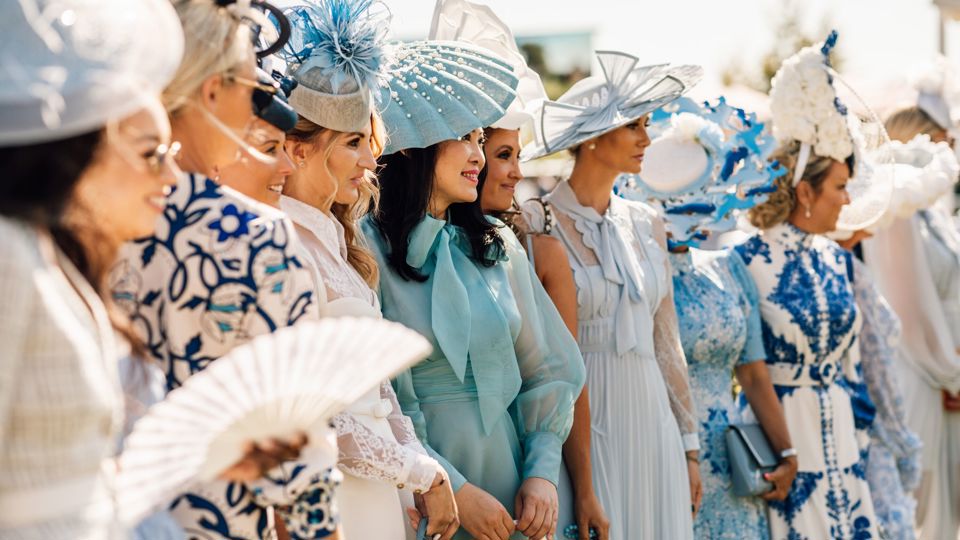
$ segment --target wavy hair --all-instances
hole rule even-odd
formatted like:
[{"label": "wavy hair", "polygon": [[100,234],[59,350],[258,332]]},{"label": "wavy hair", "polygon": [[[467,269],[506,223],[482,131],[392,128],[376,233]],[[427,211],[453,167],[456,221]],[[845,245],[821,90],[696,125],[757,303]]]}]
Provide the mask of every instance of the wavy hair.
[{"label": "wavy hair", "polygon": [[[376,211],[380,198],[380,191],[377,185],[375,175],[368,171],[358,188],[359,194],[357,201],[350,205],[335,203],[331,205],[331,213],[344,229],[344,235],[347,248],[347,261],[358,273],[371,288],[375,288],[379,280],[379,268],[373,255],[366,246],[358,226],[359,220],[369,213]],[[315,145],[322,134],[330,130],[298,115],[298,121],[295,127],[287,136],[288,140],[294,140]],[[384,125],[378,114],[374,113],[371,117],[373,153],[375,157],[379,157],[386,145]],[[324,163],[326,164],[338,139],[345,134],[337,132],[331,138],[324,149]]]},{"label": "wavy hair", "polygon": [[[793,185],[793,179],[800,151],[801,143],[794,140],[780,146],[771,157],[782,165],[788,172],[775,180],[776,191],[770,193],[766,201],[750,209],[748,213],[748,217],[751,224],[760,229],[768,229],[778,224],[786,222],[797,204],[796,190]],[[811,153],[800,181],[806,181],[819,193],[834,160],[828,157],[821,157],[812,152]],[[845,162],[852,174],[854,168],[854,157],[852,154]]]}]

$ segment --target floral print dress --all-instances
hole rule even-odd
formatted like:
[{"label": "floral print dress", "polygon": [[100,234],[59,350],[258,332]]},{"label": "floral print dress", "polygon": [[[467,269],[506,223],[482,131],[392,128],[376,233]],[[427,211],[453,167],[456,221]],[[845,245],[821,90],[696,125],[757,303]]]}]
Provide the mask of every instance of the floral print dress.
[{"label": "floral print dress", "polygon": [[729,425],[740,422],[740,416],[734,400],[732,388],[733,367],[765,359],[755,287],[741,260],[729,251],[692,251],[671,254],[675,302],[679,319],[680,338],[688,364],[702,447],[700,466],[703,494],[701,507],[694,521],[694,538],[708,540],[737,539],[766,540],[769,536],[765,501],[756,497],[733,496],[724,434]]}]

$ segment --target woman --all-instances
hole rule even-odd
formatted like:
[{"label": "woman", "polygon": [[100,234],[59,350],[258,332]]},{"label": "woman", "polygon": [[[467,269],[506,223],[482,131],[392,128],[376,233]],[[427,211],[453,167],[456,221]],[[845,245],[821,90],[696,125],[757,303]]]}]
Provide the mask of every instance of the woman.
[{"label": "woman", "polygon": [[[445,0],[437,2],[429,39],[458,40],[486,48],[510,64],[518,78],[517,98],[509,107],[503,118],[484,130],[484,150],[485,164],[480,173],[478,187],[480,204],[484,214],[496,217],[512,228],[526,248],[530,263],[572,335],[576,338],[576,291],[564,248],[558,240],[545,234],[525,234],[514,197],[516,186],[523,177],[519,167],[521,130],[532,126],[533,118],[526,110],[535,101],[546,98],[546,93],[538,74],[526,65],[509,28],[489,7],[464,0]],[[609,524],[594,491],[590,474],[591,468],[589,440],[589,400],[585,386],[575,404],[574,419],[570,434],[563,448],[564,466],[560,470],[558,489],[558,534],[588,540],[590,528],[594,528],[600,540],[607,540]],[[526,528],[525,522],[518,527]]]},{"label": "woman", "polygon": [[[121,298],[148,350],[165,371],[168,389],[176,388],[188,377],[251,337],[306,320],[317,319],[325,301],[291,222],[279,211],[261,204],[216,181],[239,158],[271,164],[276,159],[263,154],[242,139],[258,125],[253,109],[255,92],[277,93],[275,88],[259,81],[249,22],[262,16],[240,4],[221,5],[210,0],[180,0],[174,4],[185,30],[185,60],[163,93],[174,136],[184,145],[178,161],[185,173],[180,177],[151,236],[125,246],[111,277],[115,296]],[[248,483],[213,482],[197,485],[172,503],[170,512],[188,534],[212,538],[253,539],[269,534],[274,521],[295,539],[332,536],[336,531],[338,518],[331,491],[337,474],[329,469],[329,458],[314,446],[298,462],[288,462],[270,472],[266,479]],[[277,507],[282,519],[272,519],[270,507]]]},{"label": "woman", "polygon": [[[513,191],[523,177],[519,165],[521,147],[519,130],[492,127],[484,130],[485,138],[484,148],[485,164],[479,178],[480,203],[484,213],[498,218],[514,230],[525,245],[530,264],[574,339],[577,337],[576,290],[566,252],[559,240],[548,235],[523,231],[525,225],[517,214]],[[576,539],[588,540],[590,529],[594,529],[599,540],[609,539],[609,522],[595,493],[591,476],[589,396],[586,385],[575,402],[573,422],[570,434],[563,446],[564,467],[560,471],[558,490],[558,514],[557,533],[569,535],[576,529]]]},{"label": "woman", "polygon": [[[375,289],[378,281],[378,268],[371,252],[361,245],[357,221],[375,205],[378,192],[371,177],[384,143],[382,126],[370,100],[363,100],[377,83],[334,68],[312,69],[313,51],[325,50],[324,42],[311,43],[311,54],[286,51],[288,70],[298,83],[292,95],[299,118],[287,144],[297,167],[285,185],[281,205],[294,222],[325,287],[330,315],[382,317]],[[412,494],[416,493],[429,508],[428,534],[450,539],[458,527],[453,494],[442,467],[419,443],[410,421],[401,412],[395,393],[387,380],[335,418],[340,456],[337,463],[346,476],[339,492],[344,532],[348,537],[402,540],[408,535],[404,506],[413,508]],[[308,43],[309,38],[300,38],[299,31],[325,39],[338,34],[326,25],[333,21],[315,15],[336,12],[336,2],[319,2],[314,13],[305,7],[288,12],[296,23],[295,43]],[[368,22],[369,12],[357,9],[341,23],[340,34],[359,39],[362,33],[351,29]],[[359,45],[341,39],[338,50],[350,50],[355,57],[360,51]],[[367,60],[374,75],[384,59],[373,53]],[[374,42],[365,44],[378,51],[380,44]]]},{"label": "woman", "polygon": [[[762,201],[772,181],[783,171],[765,161],[774,146],[772,136],[758,137],[764,127],[753,116],[727,105],[722,99],[717,106],[699,105],[683,97],[671,106],[672,113],[658,112],[651,130],[659,134],[644,154],[650,172],[633,176],[624,194],[630,199],[651,200],[663,212],[667,231],[681,341],[689,365],[691,386],[697,407],[697,422],[701,429],[702,450],[700,468],[704,494],[702,504],[694,522],[694,537],[703,539],[770,538],[764,500],[784,500],[797,470],[797,456],[782,457],[779,466],[765,477],[771,489],[757,497],[738,497],[733,494],[725,437],[730,425],[743,423],[734,401],[731,373],[735,374],[744,395],[777,456],[792,448],[783,413],[766,368],[756,287],[739,257],[727,250],[709,251],[698,249],[699,243],[735,227],[734,209],[747,209]],[[731,164],[732,168],[714,168],[704,155]]]},{"label": "woman", "polygon": [[[902,352],[898,356],[899,377],[906,400],[907,425],[918,434],[923,443],[921,484],[916,492],[918,537],[924,540],[938,540],[956,537],[960,529],[960,518],[956,509],[960,503],[960,402],[957,396],[960,391],[960,235],[941,206],[929,199],[921,210],[911,216],[903,216],[886,229],[864,243],[864,258],[875,277],[878,287],[899,317],[902,324]],[[952,143],[946,129],[918,107],[909,107],[893,113],[885,122],[890,138],[906,143],[925,135],[933,142]],[[948,195],[956,180],[955,174],[939,192],[941,196]],[[937,181],[937,175],[925,175],[921,181],[928,185]]]},{"label": "woman", "polygon": [[[557,221],[550,234],[561,240],[567,252],[577,288],[579,348],[584,355],[590,392],[592,477],[601,504],[610,519],[610,538],[692,538],[692,519],[699,503],[699,482],[697,429],[673,300],[663,224],[650,207],[612,197],[612,187],[619,173],[639,173],[649,139],[644,128],[647,113],[679,96],[701,77],[701,70],[695,66],[640,68],[634,56],[614,52],[597,54],[605,75],[579,81],[557,103],[545,101],[536,118],[538,140],[527,159],[571,148],[576,160],[571,176],[544,199]],[[527,203],[524,212],[532,230],[544,231],[546,209],[538,203]]]},{"label": "woman", "polygon": [[[450,48],[441,43],[435,46],[456,56],[470,69],[488,65],[483,81],[450,81],[451,93],[477,106],[475,115],[466,107],[447,109],[390,134],[387,155],[381,159],[381,206],[376,214],[363,220],[363,229],[381,268],[380,297],[385,318],[400,321],[428,337],[435,346],[431,357],[399,376],[395,382],[399,401],[425,447],[445,468],[455,493],[461,528],[455,539],[541,537],[551,534],[556,520],[556,486],[562,442],[569,431],[573,402],[582,385],[582,366],[570,335],[527,263],[515,236],[486,219],[477,202],[477,179],[483,164],[480,127],[501,118],[514,93],[501,91],[518,83],[507,69],[479,50],[466,45]],[[418,99],[406,91],[405,81],[394,79],[390,85],[398,103]],[[399,126],[390,116],[407,114],[392,103],[384,110],[386,127]],[[439,89],[413,87],[439,100]],[[516,530],[515,519],[526,522],[526,529]],[[462,136],[450,141],[446,132]]]},{"label": "woman", "polygon": [[[773,156],[788,172],[777,180],[768,200],[750,210],[750,221],[761,231],[736,248],[756,284],[759,294],[767,366],[796,446],[799,471],[786,501],[769,501],[770,536],[776,540],[795,537],[852,539],[877,537],[877,522],[866,480],[849,387],[859,382],[856,344],[862,317],[856,306],[849,278],[851,271],[850,254],[822,235],[835,230],[842,208],[851,201],[846,186],[853,172],[855,142],[847,128],[846,110],[837,98],[827,71],[828,55],[836,40],[835,33],[825,43],[804,49],[782,64],[770,93],[775,137],[784,142]],[[819,88],[811,105],[791,99],[798,88]]]},{"label": "woman", "polygon": [[[5,70],[0,78],[7,93],[1,98],[0,159],[6,172],[0,190],[0,262],[0,290],[6,297],[0,320],[0,537],[109,539],[126,537],[118,520],[117,495],[112,488],[114,439],[119,433],[124,403],[117,372],[120,347],[114,331],[129,334],[129,327],[110,310],[103,277],[120,243],[148,232],[162,209],[156,202],[174,181],[169,124],[157,111],[160,87],[172,77],[182,53],[182,33],[175,15],[165,1],[151,1],[41,2],[39,7],[56,22],[64,12],[78,16],[87,25],[81,28],[56,23],[46,25],[22,3],[3,4],[0,15],[8,24],[3,39],[5,49],[15,44],[25,64],[17,77]],[[62,100],[60,109],[47,109],[43,98],[30,92],[30,87],[43,87],[42,68],[69,72],[69,85],[50,91]],[[89,29],[119,48],[114,55],[91,54]],[[132,11],[122,21],[108,15],[122,9]],[[62,47],[51,47],[51,39]]]}]

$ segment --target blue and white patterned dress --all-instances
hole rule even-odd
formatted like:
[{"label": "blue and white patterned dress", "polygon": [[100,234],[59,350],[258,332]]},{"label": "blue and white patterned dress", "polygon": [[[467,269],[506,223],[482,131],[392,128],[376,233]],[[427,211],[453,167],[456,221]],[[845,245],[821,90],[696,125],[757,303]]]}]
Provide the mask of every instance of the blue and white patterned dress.
[{"label": "blue and white patterned dress", "polygon": [[[178,387],[186,378],[205,368],[207,364],[256,336],[305,320],[318,319],[325,299],[316,289],[317,277],[311,270],[291,222],[280,211],[256,202],[201,175],[184,174],[178,182],[152,236],[125,245],[109,278],[113,299],[131,315],[134,326],[152,356],[164,370],[168,390]],[[340,472],[329,470],[333,460],[307,451],[297,461],[283,464],[261,480],[248,484],[216,481],[195,486],[171,503],[170,512],[190,538],[236,540],[261,539],[268,530],[267,506],[276,505],[293,540],[327,537],[336,528],[337,514],[330,498]]]},{"label": "blue and white patterned dress", "polygon": [[674,296],[678,317],[681,341],[688,364],[691,387],[696,405],[701,442],[700,469],[703,488],[702,504],[694,522],[694,537],[703,540],[738,539],[763,540],[770,538],[764,503],[760,498],[737,497],[732,494],[724,434],[729,424],[739,422],[740,416],[733,399],[732,380],[733,367],[765,359],[755,287],[740,258],[728,251],[710,251],[692,250],[685,253],[672,253]]},{"label": "blue and white patterned dress", "polygon": [[914,540],[914,518],[916,503],[910,494],[920,482],[920,458],[922,444],[918,436],[910,430],[906,423],[906,414],[903,396],[897,376],[896,357],[900,341],[901,329],[898,317],[886,300],[880,295],[866,266],[857,259],[853,259],[854,271],[854,289],[857,305],[863,315],[863,325],[859,343],[864,380],[877,412],[870,434],[871,440],[867,463],[867,474],[880,530],[889,538],[900,540]]},{"label": "blue and white patterned dress", "polygon": [[781,502],[769,502],[769,513],[772,540],[865,540],[878,538],[876,517],[865,473],[863,446],[858,442],[849,382],[857,382],[859,351],[856,343],[862,324],[850,283],[852,269],[849,253],[827,238],[808,234],[788,224],[780,224],[752,237],[736,248],[757,285],[768,369],[775,389],[783,406],[788,427],[798,454],[798,473],[787,499]]}]

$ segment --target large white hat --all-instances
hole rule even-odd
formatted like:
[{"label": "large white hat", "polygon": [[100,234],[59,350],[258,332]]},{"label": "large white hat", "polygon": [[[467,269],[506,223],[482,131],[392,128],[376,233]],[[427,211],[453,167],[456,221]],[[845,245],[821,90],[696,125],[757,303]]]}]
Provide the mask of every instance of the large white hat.
[{"label": "large white hat", "polygon": [[183,35],[180,20],[168,0],[5,0],[0,5],[0,146],[27,145],[66,138],[103,127],[111,120],[128,116],[156,97],[175,74],[183,53]]},{"label": "large white hat", "polygon": [[701,66],[689,65],[671,66],[667,64],[638,66],[638,58],[627,53],[614,51],[595,51],[603,76],[591,76],[577,82],[556,101],[544,101],[535,111],[535,140],[523,148],[522,157],[526,161],[571,148],[635,121],[650,112],[680,97],[703,77]]}]

